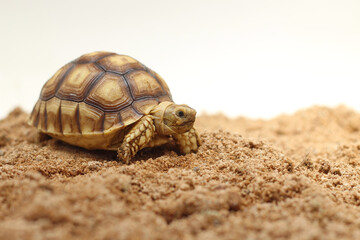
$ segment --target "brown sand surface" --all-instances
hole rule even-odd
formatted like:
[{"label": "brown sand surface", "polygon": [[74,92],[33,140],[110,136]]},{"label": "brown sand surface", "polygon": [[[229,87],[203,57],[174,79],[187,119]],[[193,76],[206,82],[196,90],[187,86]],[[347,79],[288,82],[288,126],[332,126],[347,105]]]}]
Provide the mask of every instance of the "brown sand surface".
[{"label": "brown sand surface", "polygon": [[316,106],[290,115],[283,115],[270,120],[255,120],[241,117],[233,119],[220,115],[203,115],[197,118],[196,126],[203,141],[198,153],[180,156],[167,147],[141,151],[130,165],[125,165],[116,160],[116,153],[103,151],[88,151],[51,139],[38,144],[30,141],[36,130],[26,125],[28,114],[17,108],[0,122],[0,239],[229,239],[360,239],[360,114],[344,106],[329,108]]}]

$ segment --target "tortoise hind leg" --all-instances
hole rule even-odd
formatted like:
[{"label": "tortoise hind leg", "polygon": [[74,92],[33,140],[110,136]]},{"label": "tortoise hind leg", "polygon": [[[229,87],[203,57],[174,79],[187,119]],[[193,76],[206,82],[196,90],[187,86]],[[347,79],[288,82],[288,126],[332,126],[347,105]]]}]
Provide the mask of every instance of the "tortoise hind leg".
[{"label": "tortoise hind leg", "polygon": [[155,127],[152,115],[148,115],[141,118],[124,137],[123,143],[121,145],[118,150],[118,156],[124,163],[128,164],[131,158],[135,156],[138,151],[147,146],[148,143],[153,139],[155,132]]},{"label": "tortoise hind leg", "polygon": [[42,131],[38,131],[34,134],[30,134],[29,138],[27,139],[31,142],[36,143],[40,143],[47,140],[51,138],[50,136],[46,134],[41,132]]}]

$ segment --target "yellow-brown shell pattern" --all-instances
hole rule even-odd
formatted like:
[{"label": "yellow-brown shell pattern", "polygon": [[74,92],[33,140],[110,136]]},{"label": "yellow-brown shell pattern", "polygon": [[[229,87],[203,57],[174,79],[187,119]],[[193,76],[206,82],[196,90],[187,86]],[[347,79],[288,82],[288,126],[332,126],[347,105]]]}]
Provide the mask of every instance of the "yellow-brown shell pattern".
[{"label": "yellow-brown shell pattern", "polygon": [[68,135],[88,135],[107,132],[127,126],[135,122],[150,112],[153,107],[164,101],[172,101],[171,93],[165,81],[156,73],[131,57],[108,52],[95,52],[84,55],[62,67],[46,83],[42,89],[40,97],[31,114],[29,123],[45,133]]}]

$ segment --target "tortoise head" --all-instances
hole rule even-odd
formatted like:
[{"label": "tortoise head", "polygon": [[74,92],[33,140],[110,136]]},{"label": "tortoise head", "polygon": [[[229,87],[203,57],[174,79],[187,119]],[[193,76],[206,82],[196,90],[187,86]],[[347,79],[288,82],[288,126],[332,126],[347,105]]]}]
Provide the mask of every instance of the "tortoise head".
[{"label": "tortoise head", "polygon": [[190,107],[184,104],[180,105],[170,102],[161,102],[152,112],[155,119],[154,121],[156,130],[159,134],[164,135],[180,134],[188,131],[192,128],[195,121],[196,111]]}]

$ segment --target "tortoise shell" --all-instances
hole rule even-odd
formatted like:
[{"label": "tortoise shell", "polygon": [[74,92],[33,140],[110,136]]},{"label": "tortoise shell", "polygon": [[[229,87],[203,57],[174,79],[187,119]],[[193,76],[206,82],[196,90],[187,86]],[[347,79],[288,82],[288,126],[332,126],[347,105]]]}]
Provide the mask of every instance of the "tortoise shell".
[{"label": "tortoise shell", "polygon": [[91,149],[95,148],[106,149],[109,141],[124,128],[136,122],[143,116],[147,114],[162,101],[172,101],[171,93],[166,83],[158,74],[131,57],[108,52],[94,52],[82,56],[60,68],[44,85],[39,98],[30,116],[29,123],[44,133],[60,139],[66,142]]}]

